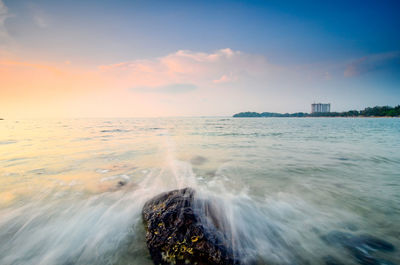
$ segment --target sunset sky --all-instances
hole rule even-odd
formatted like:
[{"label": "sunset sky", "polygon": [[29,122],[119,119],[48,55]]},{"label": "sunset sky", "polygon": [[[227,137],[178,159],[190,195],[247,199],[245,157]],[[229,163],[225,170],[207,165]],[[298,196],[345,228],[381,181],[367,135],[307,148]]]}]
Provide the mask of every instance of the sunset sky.
[{"label": "sunset sky", "polygon": [[400,1],[331,1],[327,4],[322,1],[144,1],[108,1],[0,0],[0,118],[47,117],[133,117],[230,115],[243,111],[296,112],[309,112],[312,102],[331,102],[333,111],[360,109],[368,106],[400,104]]}]

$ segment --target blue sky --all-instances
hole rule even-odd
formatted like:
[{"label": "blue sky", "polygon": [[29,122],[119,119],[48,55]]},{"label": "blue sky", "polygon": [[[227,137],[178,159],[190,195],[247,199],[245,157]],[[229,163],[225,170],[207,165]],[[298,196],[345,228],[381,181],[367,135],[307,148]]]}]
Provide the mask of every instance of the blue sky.
[{"label": "blue sky", "polygon": [[[121,94],[143,92],[149,102],[170,115],[228,115],[232,112],[251,110],[260,111],[309,111],[309,104],[313,101],[331,102],[333,110],[359,109],[367,106],[400,104],[400,36],[399,1],[104,1],[42,1],[4,0],[0,18],[1,56],[11,60],[33,64],[50,65],[62,69],[67,61],[69,68],[91,71],[103,66],[130,63],[135,66],[144,61],[147,68],[156,73],[166,58],[181,62],[182,56],[192,56],[193,63],[185,62],[185,67],[190,67],[204,61],[207,55],[217,54],[220,50],[229,49],[234,52],[234,58],[222,53],[231,59],[205,66],[215,71],[199,76],[187,72],[146,83],[131,77],[143,72],[127,71],[113,74],[125,80],[119,87]],[[120,116],[141,115],[146,109],[135,112],[120,111],[114,114]],[[142,90],[148,87],[154,99]],[[191,55],[203,53],[201,58]],[[19,90],[34,89],[27,86]],[[183,89],[183,84],[187,84],[188,90]],[[218,103],[225,96],[225,103]],[[77,87],[84,85],[79,83],[73,83]],[[184,55],[178,51],[188,51]],[[98,111],[99,116],[106,112]],[[12,80],[7,83],[12,87]],[[97,115],[93,112],[86,115]]]}]

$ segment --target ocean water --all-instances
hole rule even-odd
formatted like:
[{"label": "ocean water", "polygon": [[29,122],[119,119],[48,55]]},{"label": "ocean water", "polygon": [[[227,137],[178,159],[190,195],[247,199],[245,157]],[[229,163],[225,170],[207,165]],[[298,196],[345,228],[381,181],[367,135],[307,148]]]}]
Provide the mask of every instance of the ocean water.
[{"label": "ocean water", "polygon": [[[198,195],[208,199],[218,206],[221,219],[228,223],[233,245],[248,264],[400,264],[400,119],[372,118],[205,118],[20,120],[0,120],[0,265],[45,264],[119,264],[152,265],[145,243],[145,235],[141,215],[142,206],[149,199],[162,192],[178,188],[193,187]],[[328,239],[342,237],[334,235],[373,236],[394,245],[395,251],[381,251],[351,239],[354,248]],[[371,263],[356,255],[360,250]]]}]

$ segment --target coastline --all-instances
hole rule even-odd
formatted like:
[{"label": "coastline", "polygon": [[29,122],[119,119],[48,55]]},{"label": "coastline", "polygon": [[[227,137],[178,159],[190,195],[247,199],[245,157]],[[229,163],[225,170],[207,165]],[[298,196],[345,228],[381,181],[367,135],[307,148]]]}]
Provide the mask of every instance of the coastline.
[{"label": "coastline", "polygon": [[331,112],[330,110],[317,112],[308,113],[304,112],[288,113],[264,112],[259,113],[250,111],[242,112],[234,114],[233,117],[284,117],[343,117],[364,118],[362,117],[378,118],[382,118],[386,117],[389,118],[396,117],[400,117],[400,105],[394,107],[388,106],[383,106],[367,107],[364,109],[359,111],[357,110],[352,110],[341,112]]},{"label": "coastline", "polygon": [[306,116],[300,117],[294,116],[288,117],[290,116],[274,117],[268,117],[250,116],[243,116],[241,117],[232,117],[235,118],[400,118],[400,116]]}]

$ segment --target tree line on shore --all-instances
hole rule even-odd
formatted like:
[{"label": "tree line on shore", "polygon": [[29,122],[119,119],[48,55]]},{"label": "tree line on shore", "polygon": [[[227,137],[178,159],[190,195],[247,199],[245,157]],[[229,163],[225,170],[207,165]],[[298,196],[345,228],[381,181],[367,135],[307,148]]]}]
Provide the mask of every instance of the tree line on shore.
[{"label": "tree line on shore", "polygon": [[382,106],[368,107],[363,110],[357,111],[359,110],[352,110],[344,112],[328,112],[306,113],[301,112],[293,113],[287,113],[281,114],[283,113],[264,112],[260,113],[256,112],[244,112],[238,113],[233,115],[233,117],[400,117],[400,105],[399,105],[395,107],[386,106]]}]

